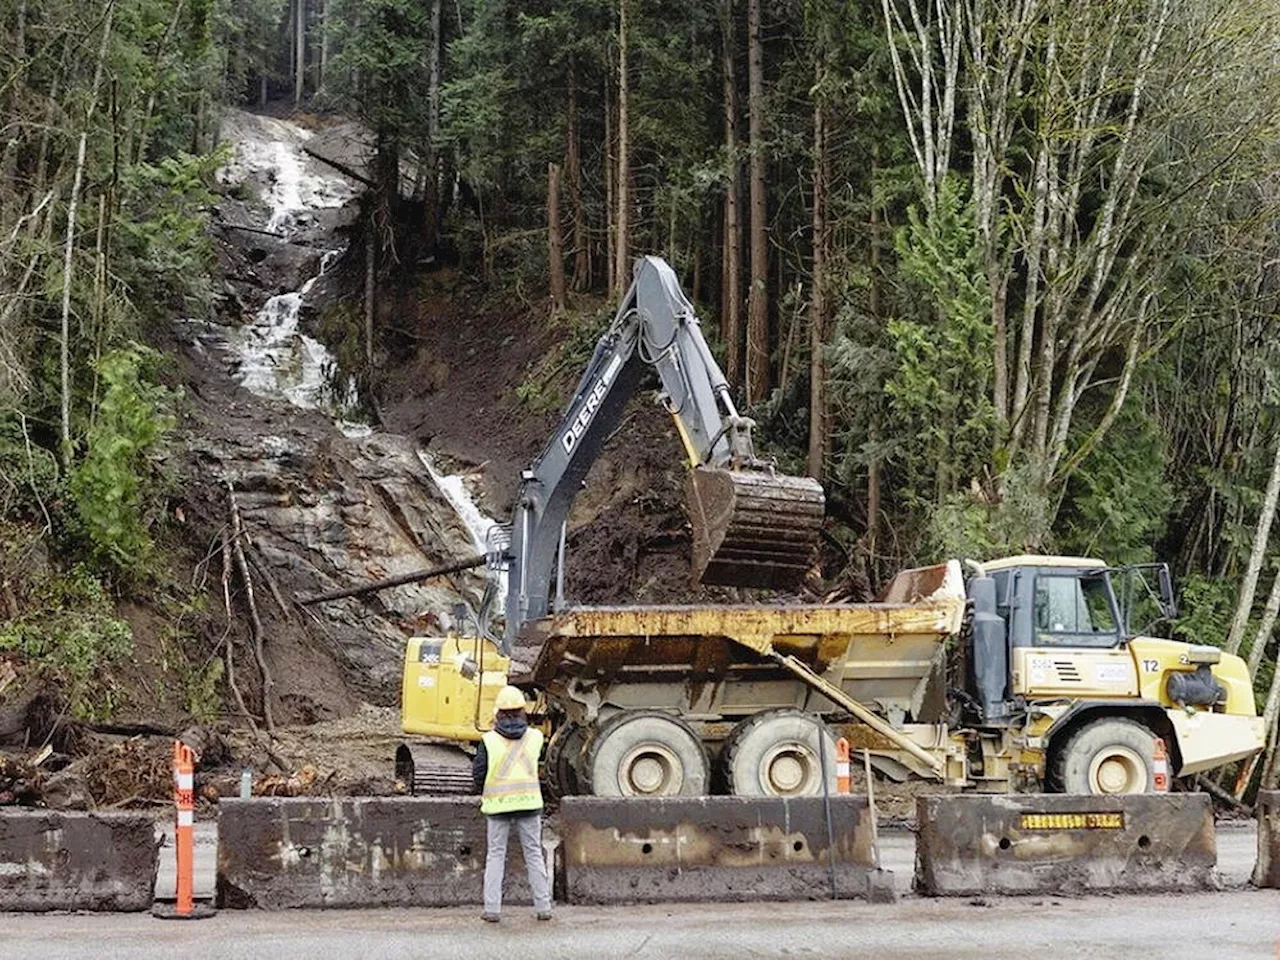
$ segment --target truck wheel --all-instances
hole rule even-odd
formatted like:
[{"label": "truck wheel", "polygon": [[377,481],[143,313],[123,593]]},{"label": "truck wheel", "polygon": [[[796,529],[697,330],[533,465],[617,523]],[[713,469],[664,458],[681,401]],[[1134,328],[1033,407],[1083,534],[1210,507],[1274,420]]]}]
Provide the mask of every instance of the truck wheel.
[{"label": "truck wheel", "polygon": [[[822,794],[822,758],[819,752],[824,746],[831,751],[835,742],[823,735],[824,727],[819,718],[795,710],[783,709],[760,712],[741,722],[731,734],[723,751],[725,779],[732,794],[739,796],[813,796]],[[826,769],[829,792],[835,793],[836,773],[834,754],[829,752]]]},{"label": "truck wheel", "polygon": [[1143,725],[1129,719],[1106,719],[1089,723],[1072,735],[1059,752],[1056,765],[1056,782],[1064,793],[1097,795],[1138,794],[1147,792],[1154,781],[1153,766],[1154,735]]},{"label": "truck wheel", "polygon": [[573,722],[566,722],[555,731],[547,746],[545,767],[550,795],[556,799],[581,793],[578,767],[587,737],[587,728]]},{"label": "truck wheel", "polygon": [[583,767],[589,782],[589,793],[598,796],[702,796],[708,793],[709,765],[706,753],[698,736],[686,725],[670,715],[655,711],[624,711],[602,725],[587,748]]}]

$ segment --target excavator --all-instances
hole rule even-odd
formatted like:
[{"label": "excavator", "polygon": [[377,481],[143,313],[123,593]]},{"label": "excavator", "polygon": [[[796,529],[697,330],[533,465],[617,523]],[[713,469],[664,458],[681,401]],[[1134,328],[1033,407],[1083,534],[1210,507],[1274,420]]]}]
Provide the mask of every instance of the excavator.
[{"label": "excavator", "polygon": [[[470,766],[459,746],[478,740],[491,725],[495,695],[510,681],[532,701],[532,717],[549,735],[543,773],[552,792],[621,796],[701,795],[720,789],[739,796],[809,796],[834,787],[833,738],[843,735],[881,775],[991,792],[1138,793],[1258,753],[1265,740],[1246,664],[1217,648],[1147,636],[1149,627],[1176,614],[1168,566],[1111,567],[1099,558],[1027,555],[976,562],[953,560],[896,574],[875,603],[579,607],[563,603],[565,525],[574,496],[648,370],[655,370],[689,463],[687,498],[693,537],[693,572],[704,583],[785,588],[800,582],[809,568],[823,519],[824,495],[816,481],[780,474],[754,451],[751,420],[740,415],[674,274],[663,260],[646,256],[543,453],[523,472],[510,527],[491,530],[486,591],[471,633],[408,640],[402,682],[402,728],[418,738],[397,748],[397,777],[415,793],[467,793]],[[489,624],[506,576],[505,624],[499,636]]]},{"label": "excavator", "polygon": [[[687,496],[693,539],[693,576],[702,584],[780,589],[796,586],[810,567],[824,516],[824,493],[815,479],[785,475],[756,453],[752,433],[755,422],[737,412],[728,383],[702,333],[696,313],[668,262],[648,255],[635,261],[633,280],[576,387],[565,415],[540,455],[521,475],[510,526],[489,531],[487,588],[476,617],[476,636],[413,640],[409,646],[418,663],[441,667],[429,674],[406,671],[403,708],[404,732],[459,742],[476,742],[489,727],[495,693],[536,657],[537,649],[523,648],[518,662],[512,660],[523,627],[552,610],[552,581],[563,604],[565,529],[571,506],[590,469],[621,420],[625,405],[640,389],[650,371],[655,371],[661,386],[660,400],[672,418],[688,462]],[[465,771],[451,751],[420,742],[399,747],[396,774],[418,792],[446,792],[465,785]],[[491,631],[489,615],[506,580],[505,623],[500,638]]]}]

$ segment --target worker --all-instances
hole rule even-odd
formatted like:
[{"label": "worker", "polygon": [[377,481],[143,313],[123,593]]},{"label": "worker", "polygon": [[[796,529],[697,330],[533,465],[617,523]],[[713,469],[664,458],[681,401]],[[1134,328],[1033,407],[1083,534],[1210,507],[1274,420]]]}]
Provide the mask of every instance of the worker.
[{"label": "worker", "polygon": [[484,880],[484,898],[483,921],[497,923],[500,916],[508,839],[512,828],[518,832],[538,920],[551,920],[550,888],[541,841],[541,812],[543,803],[538,775],[538,762],[543,742],[542,732],[529,726],[524,695],[518,688],[508,685],[496,697],[494,727],[483,735],[473,763],[473,781],[475,792],[482,795],[481,810],[487,821],[487,853]]}]

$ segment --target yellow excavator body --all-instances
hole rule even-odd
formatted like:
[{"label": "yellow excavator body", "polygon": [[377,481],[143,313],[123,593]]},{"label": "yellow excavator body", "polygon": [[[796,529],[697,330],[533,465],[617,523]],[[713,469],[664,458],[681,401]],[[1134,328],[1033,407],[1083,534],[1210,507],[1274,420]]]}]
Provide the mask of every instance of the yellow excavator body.
[{"label": "yellow excavator body", "polygon": [[450,636],[442,638],[414,637],[407,642],[402,682],[402,728],[407,733],[459,742],[477,742],[492,726],[497,696],[506,685],[511,661],[500,652],[497,644],[485,638]]}]

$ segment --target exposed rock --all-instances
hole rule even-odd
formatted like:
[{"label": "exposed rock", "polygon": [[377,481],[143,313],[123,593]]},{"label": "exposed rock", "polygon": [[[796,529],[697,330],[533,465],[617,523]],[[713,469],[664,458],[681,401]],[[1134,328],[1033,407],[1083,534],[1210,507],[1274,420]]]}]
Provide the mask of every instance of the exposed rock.
[{"label": "exposed rock", "polygon": [[70,767],[51,775],[42,785],[42,798],[44,805],[52,809],[65,810],[88,810],[94,808],[94,802],[88,785],[80,769],[74,769]]},{"label": "exposed rock", "polygon": [[[276,433],[254,428],[261,410],[243,409],[244,419],[224,420],[221,429],[191,440],[190,451],[201,473],[234,488],[252,552],[278,586],[287,605],[296,594],[312,594],[447,563],[475,552],[470,535],[435,485],[410,440],[385,434],[349,440],[318,417],[307,418],[313,430],[295,427]],[[350,688],[372,702],[395,702],[405,637],[417,630],[450,626],[452,605],[462,596],[475,604],[482,588],[481,577],[469,574],[385,591],[373,597],[318,604],[305,614],[314,641],[324,645],[340,666]],[[259,604],[275,603],[265,590]]]},{"label": "exposed rock", "polygon": [[[227,222],[279,232],[279,239],[227,228],[220,250],[229,291],[221,310],[266,303],[258,315],[238,317],[243,327],[187,320],[175,331],[186,356],[190,400],[182,426],[187,441],[184,473],[192,479],[183,511],[213,532],[226,528],[232,490],[247,534],[244,546],[255,580],[256,604],[267,626],[264,646],[278,701],[292,720],[319,720],[351,711],[351,696],[381,704],[397,703],[405,635],[448,627],[457,601],[479,602],[483,577],[472,573],[299,610],[292,605],[294,595],[318,593],[453,562],[476,553],[472,537],[435,484],[411,439],[349,428],[345,436],[334,420],[349,413],[326,350],[305,332],[324,290],[312,282],[335,259],[336,235],[353,216],[353,184],[301,152],[312,141],[350,166],[361,165],[359,140],[342,128],[313,133],[293,123],[231,111],[222,135],[234,144],[233,160],[219,176],[231,193],[217,208]],[[237,680],[257,703],[255,670],[239,666]],[[231,586],[233,616],[246,620],[237,573]],[[217,577],[222,561],[214,558],[209,565]]]}]

